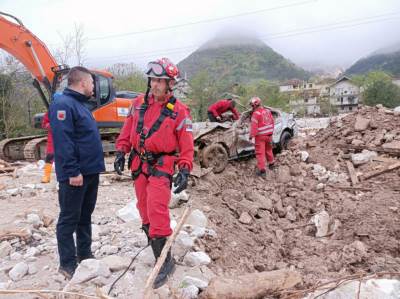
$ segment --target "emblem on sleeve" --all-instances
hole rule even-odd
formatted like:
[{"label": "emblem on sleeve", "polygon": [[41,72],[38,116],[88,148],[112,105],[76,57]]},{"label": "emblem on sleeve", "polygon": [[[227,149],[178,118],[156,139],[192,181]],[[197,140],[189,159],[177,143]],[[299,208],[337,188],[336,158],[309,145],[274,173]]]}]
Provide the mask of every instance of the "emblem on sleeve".
[{"label": "emblem on sleeve", "polygon": [[57,119],[61,121],[64,121],[66,118],[66,111],[64,110],[58,110],[57,113]]}]

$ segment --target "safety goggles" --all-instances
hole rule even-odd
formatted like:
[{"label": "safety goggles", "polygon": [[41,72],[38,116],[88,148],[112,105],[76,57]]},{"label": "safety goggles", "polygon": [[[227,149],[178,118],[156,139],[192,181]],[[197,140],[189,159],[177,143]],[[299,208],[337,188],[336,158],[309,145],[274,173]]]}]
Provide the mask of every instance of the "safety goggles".
[{"label": "safety goggles", "polygon": [[146,74],[149,75],[152,73],[156,76],[159,77],[164,76],[168,77],[168,75],[165,70],[163,66],[160,64],[156,62],[149,62],[147,66]]}]

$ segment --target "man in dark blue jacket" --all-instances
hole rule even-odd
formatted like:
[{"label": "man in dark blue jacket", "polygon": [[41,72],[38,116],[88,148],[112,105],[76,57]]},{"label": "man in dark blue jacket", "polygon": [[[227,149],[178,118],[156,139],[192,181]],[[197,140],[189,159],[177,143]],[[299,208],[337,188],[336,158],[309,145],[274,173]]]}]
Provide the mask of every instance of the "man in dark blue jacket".
[{"label": "man in dark blue jacket", "polygon": [[[58,250],[60,258],[60,267],[59,272],[68,278],[72,277],[79,262],[88,258],[93,258],[91,250],[91,216],[96,204],[99,179],[99,173],[105,170],[103,153],[101,140],[95,119],[85,104],[93,94],[93,79],[90,72],[86,68],[80,67],[73,67],[68,74],[68,86],[61,95],[56,98],[50,105],[50,125],[52,129],[54,141],[54,150],[57,180],[59,181],[59,198],[60,212],[57,227],[57,234]],[[73,237],[74,231],[76,235],[76,247]]]}]

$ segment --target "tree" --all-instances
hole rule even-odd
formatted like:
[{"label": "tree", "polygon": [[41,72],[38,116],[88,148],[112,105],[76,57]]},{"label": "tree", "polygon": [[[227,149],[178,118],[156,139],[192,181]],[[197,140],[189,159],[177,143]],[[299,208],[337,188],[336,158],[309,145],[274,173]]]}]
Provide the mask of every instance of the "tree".
[{"label": "tree", "polygon": [[129,90],[137,92],[145,92],[147,87],[147,80],[144,75],[142,71],[140,71],[136,65],[132,63],[118,63],[106,69],[113,74],[115,79],[114,84],[117,90]]},{"label": "tree", "polygon": [[393,84],[391,76],[381,71],[373,71],[362,77],[356,77],[357,82],[363,86],[364,90],[362,94],[363,102],[367,105],[372,106],[378,104],[382,104],[387,107],[392,108],[400,106],[400,89],[397,85]]}]

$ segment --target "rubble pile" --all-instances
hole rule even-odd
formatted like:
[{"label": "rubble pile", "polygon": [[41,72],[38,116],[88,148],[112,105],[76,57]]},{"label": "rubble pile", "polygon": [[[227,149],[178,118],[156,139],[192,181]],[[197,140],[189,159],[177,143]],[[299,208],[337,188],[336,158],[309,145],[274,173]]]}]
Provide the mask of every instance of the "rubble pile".
[{"label": "rubble pile", "polygon": [[211,269],[218,275],[227,274],[234,275],[283,269],[295,270],[301,273],[303,283],[297,287],[303,288],[312,286],[321,281],[327,281],[356,273],[371,273],[383,271],[400,272],[400,227],[398,223],[400,211],[400,159],[400,116],[392,111],[379,106],[362,108],[358,111],[336,120],[313,136],[295,139],[288,150],[277,156],[277,169],[268,172],[266,179],[254,177],[256,165],[255,160],[233,162],[220,174],[209,173],[193,183],[192,196],[208,217],[219,238],[207,238],[200,240],[200,246],[212,258]]}]

